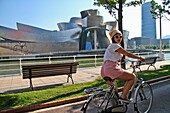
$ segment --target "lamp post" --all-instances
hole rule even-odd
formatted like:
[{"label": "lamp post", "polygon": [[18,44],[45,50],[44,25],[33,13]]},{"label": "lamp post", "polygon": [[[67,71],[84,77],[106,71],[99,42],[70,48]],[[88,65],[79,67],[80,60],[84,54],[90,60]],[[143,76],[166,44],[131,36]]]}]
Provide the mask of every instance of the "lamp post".
[{"label": "lamp post", "polygon": [[162,13],[161,15],[162,11],[160,11],[160,51],[159,56],[162,61],[164,59],[164,55],[162,51]]},{"label": "lamp post", "polygon": [[162,7],[159,11],[160,21],[160,51],[159,56],[162,61],[164,59],[164,55],[162,51],[162,14],[166,12],[165,9],[165,3],[167,6],[170,2],[169,0],[168,1],[164,0],[163,0],[162,5],[163,3],[163,9]]}]

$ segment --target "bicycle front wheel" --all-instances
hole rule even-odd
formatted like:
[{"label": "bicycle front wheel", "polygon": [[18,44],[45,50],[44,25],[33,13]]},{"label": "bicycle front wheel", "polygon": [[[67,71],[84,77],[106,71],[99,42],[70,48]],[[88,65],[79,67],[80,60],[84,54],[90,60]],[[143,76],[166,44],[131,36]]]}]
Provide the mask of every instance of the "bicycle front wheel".
[{"label": "bicycle front wheel", "polygon": [[99,93],[94,95],[93,98],[90,99],[87,104],[86,108],[84,109],[84,113],[101,113],[105,112],[105,111],[107,107],[107,103],[108,101],[108,106],[111,105],[109,101],[108,100],[107,96],[105,95],[107,95],[106,92],[104,93]]},{"label": "bicycle front wheel", "polygon": [[142,83],[138,89],[136,95],[135,94],[135,99],[136,103],[135,104],[135,108],[138,113],[148,113],[150,111],[153,101],[153,94],[151,86],[147,83],[145,82],[146,83]]}]

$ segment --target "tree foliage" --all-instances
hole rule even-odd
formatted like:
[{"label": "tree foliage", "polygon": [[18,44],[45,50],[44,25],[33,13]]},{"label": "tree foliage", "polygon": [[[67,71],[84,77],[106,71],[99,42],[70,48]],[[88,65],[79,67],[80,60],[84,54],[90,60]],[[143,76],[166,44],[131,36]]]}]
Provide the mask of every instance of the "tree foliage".
[{"label": "tree foliage", "polygon": [[170,19],[164,14],[166,14],[170,15],[170,0],[162,0],[164,1],[160,4],[159,4],[154,0],[152,0],[151,3],[151,11],[153,18],[158,19],[156,18],[164,17],[168,20],[170,21]]},{"label": "tree foliage", "polygon": [[[99,7],[102,6],[107,10],[108,10],[109,14],[115,17],[116,20],[118,20],[117,16],[116,18],[116,13],[119,9],[119,0],[94,0],[94,5],[99,6]],[[136,7],[136,6],[141,4],[145,2],[145,0],[135,0],[128,2],[126,1],[128,0],[122,0],[122,6],[125,7],[133,6]]]}]

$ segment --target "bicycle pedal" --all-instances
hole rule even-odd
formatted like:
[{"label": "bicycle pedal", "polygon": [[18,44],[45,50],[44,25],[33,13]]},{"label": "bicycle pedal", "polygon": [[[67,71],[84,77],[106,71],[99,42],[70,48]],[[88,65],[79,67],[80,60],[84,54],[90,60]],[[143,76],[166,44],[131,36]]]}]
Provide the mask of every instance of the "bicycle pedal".
[{"label": "bicycle pedal", "polygon": [[134,99],[132,97],[130,100],[130,103],[134,103]]},{"label": "bicycle pedal", "polygon": [[119,107],[118,108],[114,108],[110,111],[112,112],[115,113],[113,112],[117,112],[121,113],[122,112],[123,113],[124,111],[124,109]]},{"label": "bicycle pedal", "polygon": [[127,110],[126,109],[125,106],[122,105],[117,107],[112,108],[111,112],[114,113],[118,113],[116,112],[123,113]]},{"label": "bicycle pedal", "polygon": [[112,106],[108,108],[107,108],[106,112],[109,113],[124,113],[125,112],[127,108],[123,105],[119,105],[115,106]]}]

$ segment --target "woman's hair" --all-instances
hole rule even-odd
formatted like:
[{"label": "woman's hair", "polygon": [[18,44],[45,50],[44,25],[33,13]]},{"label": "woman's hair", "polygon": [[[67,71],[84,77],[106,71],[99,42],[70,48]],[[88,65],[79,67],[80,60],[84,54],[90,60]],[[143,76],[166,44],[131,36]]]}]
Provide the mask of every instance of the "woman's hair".
[{"label": "woman's hair", "polygon": [[112,39],[112,43],[116,43],[115,39],[114,41],[114,36]]},{"label": "woman's hair", "polygon": [[112,43],[117,43],[114,38],[114,37],[116,34],[111,38]]}]

